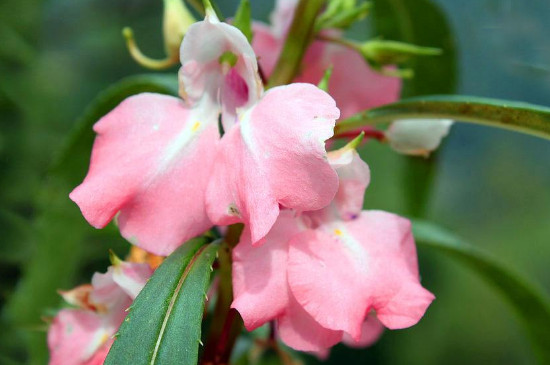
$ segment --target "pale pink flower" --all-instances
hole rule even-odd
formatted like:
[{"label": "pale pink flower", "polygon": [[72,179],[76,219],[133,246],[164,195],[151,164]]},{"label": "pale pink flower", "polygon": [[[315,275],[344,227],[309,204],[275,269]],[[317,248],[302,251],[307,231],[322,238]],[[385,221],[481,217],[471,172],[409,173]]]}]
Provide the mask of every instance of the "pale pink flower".
[{"label": "pale pink flower", "polygon": [[[155,254],[167,255],[188,239],[202,233],[214,224],[244,223],[250,226],[254,242],[260,240],[268,231],[277,217],[280,205],[300,210],[319,209],[327,205],[336,192],[338,183],[336,174],[327,162],[323,142],[330,137],[339,112],[330,96],[312,85],[296,84],[275,88],[264,95],[257,69],[256,56],[242,33],[233,26],[219,22],[215,15],[209,14],[204,21],[196,23],[189,28],[181,47],[180,92],[184,100],[157,94],[141,94],[128,98],[94,126],[97,136],[92,153],[90,169],[83,183],[69,195],[79,206],[84,216],[94,227],[101,228],[115,217],[122,235],[131,242]],[[218,128],[219,114],[226,134],[220,139]]]},{"label": "pale pink flower", "polygon": [[113,337],[126,315],[126,311],[153,272],[147,264],[129,263],[120,261],[109,267],[106,273],[94,273],[91,285],[83,285],[61,294],[68,303],[77,306],[77,309],[63,309],[58,312],[49,329],[48,336],[48,344],[50,351],[50,365],[98,365],[103,363],[112,344]]},{"label": "pale pink flower", "polygon": [[273,225],[279,214],[279,206],[303,211],[320,209],[328,205],[336,193],[338,186],[337,174],[327,161],[324,141],[332,136],[335,119],[338,117],[338,110],[330,96],[311,84],[293,84],[270,89],[256,105],[241,115],[239,123],[222,138],[207,191],[207,207],[209,215],[213,222],[219,225],[226,225],[241,222],[246,224],[253,243],[257,242],[264,237]]},{"label": "pale pink flower", "polygon": [[246,234],[234,250],[233,279],[235,298],[232,306],[240,312],[247,329],[251,330],[271,320],[276,320],[279,335],[286,344],[298,350],[321,352],[343,340],[361,345],[370,344],[379,337],[381,330],[372,320],[370,313],[374,311],[379,322],[387,328],[394,329],[409,327],[418,322],[433,299],[433,295],[420,285],[416,252],[409,220],[381,211],[361,211],[363,196],[355,191],[366,188],[369,178],[368,168],[353,149],[349,149],[329,155],[341,179],[340,189],[333,203],[322,211],[304,213],[300,216],[289,210],[283,210],[261,247],[254,247]]}]

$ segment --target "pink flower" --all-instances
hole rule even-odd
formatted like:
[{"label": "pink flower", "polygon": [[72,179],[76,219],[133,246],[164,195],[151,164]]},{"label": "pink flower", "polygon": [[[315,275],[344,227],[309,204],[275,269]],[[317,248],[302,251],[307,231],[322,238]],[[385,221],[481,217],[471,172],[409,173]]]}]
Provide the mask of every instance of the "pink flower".
[{"label": "pink flower", "polygon": [[[271,89],[265,96],[257,71],[256,56],[242,33],[234,27],[218,21],[215,15],[209,14],[204,21],[196,23],[189,28],[181,47],[180,92],[184,100],[168,96],[144,93],[128,98],[93,126],[98,135],[94,144],[89,171],[83,183],[69,195],[79,206],[85,218],[96,228],[102,228],[115,217],[122,235],[131,242],[155,254],[167,255],[188,239],[202,233],[213,225],[240,222],[249,225],[253,241],[259,241],[269,230],[278,216],[279,205],[299,210],[320,209],[328,204],[336,192],[338,183],[336,174],[327,162],[323,142],[330,137],[339,112],[330,96],[312,85],[297,84]],[[225,135],[221,139],[218,129],[218,118],[221,113]]]},{"label": "pink flower", "polygon": [[263,238],[271,228],[279,215],[279,206],[303,211],[320,209],[329,204],[337,191],[338,183],[337,174],[327,161],[324,141],[332,136],[334,123],[338,115],[338,110],[330,96],[311,84],[292,84],[285,86],[274,88],[267,92],[258,104],[241,115],[239,123],[224,135],[220,143],[207,193],[207,207],[209,215],[213,222],[219,225],[226,225],[241,222],[246,223],[253,245]]},{"label": "pink flower", "polygon": [[[326,69],[333,65],[333,70],[329,85],[329,93],[335,100],[341,111],[341,117],[346,118],[363,110],[394,102],[398,100],[401,88],[401,79],[380,75],[371,69],[360,54],[342,45],[319,41],[314,41],[308,49],[304,58],[302,71],[294,81],[316,84],[321,80]],[[293,17],[296,0],[277,0],[275,10],[271,16],[271,27],[258,22],[254,23],[254,35],[252,44],[264,73],[269,76],[272,72],[281,50]]]},{"label": "pink flower", "polygon": [[374,311],[379,322],[389,329],[410,327],[419,321],[434,297],[420,285],[415,245],[408,220],[383,211],[361,211],[363,192],[369,181],[368,167],[352,148],[328,154],[341,179],[340,188],[333,203],[321,211],[304,213],[300,216],[289,210],[283,210],[261,247],[254,247],[245,234],[234,251],[233,280],[235,299],[232,306],[240,312],[247,329],[251,330],[271,320],[276,320],[279,335],[286,344],[298,350],[321,352],[346,338],[357,344],[369,344],[379,336],[380,330],[369,315]]},{"label": "pink flower", "polygon": [[70,291],[61,293],[67,302],[78,307],[78,309],[63,309],[59,311],[50,327],[48,334],[48,344],[50,351],[50,365],[98,365],[103,363],[113,341],[112,337],[116,332],[126,315],[126,311],[153,272],[147,264],[128,263],[120,261],[116,265],[110,266],[105,274],[95,273],[91,285],[82,285]]}]

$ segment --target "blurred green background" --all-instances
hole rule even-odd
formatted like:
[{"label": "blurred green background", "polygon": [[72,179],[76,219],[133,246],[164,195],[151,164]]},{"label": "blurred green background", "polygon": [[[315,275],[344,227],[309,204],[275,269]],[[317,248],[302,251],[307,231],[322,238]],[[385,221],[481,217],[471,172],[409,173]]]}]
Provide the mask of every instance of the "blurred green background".
[{"label": "blurred green background", "polygon": [[[101,90],[126,76],[145,72],[128,56],[121,33],[122,26],[133,27],[140,47],[148,54],[162,57],[161,0],[50,0],[2,0],[0,7],[0,276],[0,364],[44,363],[46,326],[40,317],[47,317],[61,304],[54,288],[66,289],[89,280],[92,272],[106,270],[108,247],[123,255],[127,247],[112,227],[100,232],[89,228],[65,194],[69,187],[48,175],[49,166],[84,108]],[[550,142],[533,137],[471,125],[455,124],[443,147],[433,159],[435,177],[424,215],[490,252],[548,292],[550,288]],[[380,342],[368,350],[349,350],[339,345],[329,358],[330,363],[415,364],[532,364],[536,359],[512,310],[491,287],[465,267],[431,251],[419,249],[423,284],[438,297],[420,323],[411,329],[385,333]],[[550,5],[547,0],[439,0],[428,2],[437,6],[447,19],[456,48],[456,64],[422,59],[427,71],[439,84],[416,80],[418,87],[405,91],[410,94],[451,92],[454,83],[456,93],[510,99],[550,106]],[[424,164],[396,154],[373,141],[360,152],[372,169],[372,182],[366,197],[366,206],[407,215],[421,214],[407,203],[404,191],[417,189],[421,195],[423,180],[410,175],[411,164]],[[350,31],[350,36],[359,39],[378,35],[381,28],[391,34],[402,25],[388,21],[381,25],[378,11]],[[252,0],[253,17],[266,21],[273,1]],[[418,29],[431,29],[436,37],[439,25],[429,13],[422,13],[415,18]],[[237,1],[217,1],[225,15],[233,15]],[[456,67],[456,80],[444,71]]]}]

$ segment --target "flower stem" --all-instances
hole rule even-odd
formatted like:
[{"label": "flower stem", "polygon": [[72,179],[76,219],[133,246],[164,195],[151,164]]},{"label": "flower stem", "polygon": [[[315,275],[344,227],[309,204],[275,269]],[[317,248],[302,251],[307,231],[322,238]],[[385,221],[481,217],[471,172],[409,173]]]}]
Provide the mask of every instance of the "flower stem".
[{"label": "flower stem", "polygon": [[367,126],[373,126],[403,119],[450,119],[458,121],[484,125],[512,130],[550,139],[550,108],[531,104],[494,99],[466,96],[452,95],[434,95],[406,99],[390,104],[364,111],[339,121],[335,128],[335,136]]},{"label": "flower stem", "polygon": [[324,4],[326,0],[300,0],[295,10],[294,17],[281,53],[266,88],[269,88],[290,83],[299,72],[302,60],[306,50],[314,36],[316,18]]},{"label": "flower stem", "polygon": [[243,324],[241,317],[235,310],[230,308],[233,299],[232,282],[232,272],[231,268],[232,262],[231,256],[232,250],[238,242],[243,228],[243,224],[236,224],[229,227],[225,239],[220,248],[218,260],[219,268],[219,279],[218,296],[214,313],[202,361],[203,365],[215,365],[228,364],[231,352],[238,336],[242,330]]}]

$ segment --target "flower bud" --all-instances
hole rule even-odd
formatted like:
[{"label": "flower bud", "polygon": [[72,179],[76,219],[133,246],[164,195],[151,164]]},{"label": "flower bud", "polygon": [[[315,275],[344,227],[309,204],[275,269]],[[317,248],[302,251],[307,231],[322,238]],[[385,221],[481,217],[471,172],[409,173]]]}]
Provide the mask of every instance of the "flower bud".
[{"label": "flower bud", "polygon": [[444,119],[440,120],[408,119],[406,120],[399,120],[392,123],[386,132],[385,135],[391,147],[396,151],[404,154],[428,157],[433,150],[437,149],[440,144],[442,139],[448,134],[453,121]]},{"label": "flower bud", "polygon": [[166,54],[177,59],[179,56],[179,49],[184,36],[190,26],[196,21],[187,8],[182,0],[164,0],[164,8],[163,29]]},{"label": "flower bud", "polygon": [[372,40],[364,43],[359,46],[359,50],[369,63],[374,63],[380,65],[392,65],[402,63],[409,60],[412,56],[432,56],[441,54],[442,50],[438,48],[426,47],[422,47],[411,44],[394,41]]}]

